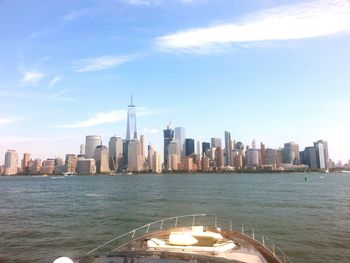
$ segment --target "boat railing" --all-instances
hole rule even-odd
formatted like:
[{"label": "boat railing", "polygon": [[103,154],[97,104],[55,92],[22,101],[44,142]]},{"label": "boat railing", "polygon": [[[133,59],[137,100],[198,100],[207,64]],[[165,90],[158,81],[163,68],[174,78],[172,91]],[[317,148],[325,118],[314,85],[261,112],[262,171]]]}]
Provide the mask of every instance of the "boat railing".
[{"label": "boat railing", "polygon": [[170,217],[149,223],[118,236],[106,242],[87,253],[87,255],[98,254],[107,254],[117,250],[126,243],[151,233],[168,229],[182,227],[202,226],[219,228],[224,229],[228,229],[231,231],[236,231],[245,236],[253,239],[267,249],[283,263],[291,263],[291,261],[277,245],[268,237],[258,232],[252,227],[248,227],[243,224],[238,224],[233,220],[213,215],[203,214],[194,214],[192,215],[185,215]]}]

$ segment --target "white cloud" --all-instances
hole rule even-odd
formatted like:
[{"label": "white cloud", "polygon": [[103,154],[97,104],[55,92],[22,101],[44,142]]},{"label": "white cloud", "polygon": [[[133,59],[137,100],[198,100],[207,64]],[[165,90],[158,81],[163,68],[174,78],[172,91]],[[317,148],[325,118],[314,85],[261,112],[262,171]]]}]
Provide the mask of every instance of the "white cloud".
[{"label": "white cloud", "polygon": [[50,100],[57,101],[67,101],[74,102],[78,101],[74,99],[66,96],[67,90],[61,90],[56,93],[52,93],[30,92],[31,93],[25,92],[20,92],[12,91],[14,92],[4,91],[0,91],[0,97],[5,97],[21,99],[26,99],[42,101],[46,101]]},{"label": "white cloud", "polygon": [[[69,124],[57,125],[53,127],[60,128],[79,128],[90,127],[99,125],[104,124],[113,123],[126,120],[127,115],[127,111],[125,110],[113,110],[115,111],[97,113],[92,117],[84,121]],[[137,116],[145,116],[156,113],[153,111],[148,110],[150,109],[145,108],[139,108],[137,111]]]},{"label": "white cloud", "polygon": [[142,131],[142,133],[147,133],[154,134],[159,132],[159,129],[155,128],[150,128],[152,129],[146,128],[145,127]]},{"label": "white cloud", "polygon": [[55,85],[60,81],[61,81],[61,77],[59,76],[55,76],[49,83],[49,88],[53,87]]},{"label": "white cloud", "polygon": [[75,20],[81,17],[89,14],[89,10],[87,9],[81,9],[79,10],[75,10],[61,17],[62,20],[65,21],[70,21]]},{"label": "white cloud", "polygon": [[74,67],[76,72],[87,72],[98,71],[111,68],[131,61],[135,59],[135,57],[133,56],[101,56],[103,57],[92,58],[88,58],[79,60],[74,63]]},{"label": "white cloud", "polygon": [[230,46],[235,43],[281,40],[301,39],[333,35],[333,34],[350,32],[350,3],[345,0],[324,0],[292,5],[283,6],[271,9],[267,9],[245,17],[237,23],[225,23],[202,28],[196,28],[183,31],[157,38],[156,44],[162,49],[172,49],[186,51],[195,51],[201,48],[211,51],[220,48]]},{"label": "white cloud", "polygon": [[19,121],[19,119],[13,118],[8,118],[0,117],[0,125],[2,125],[11,124]]},{"label": "white cloud", "polygon": [[40,72],[32,71],[30,72],[26,72],[24,75],[22,80],[24,84],[35,84],[37,83],[43,78],[44,74]]}]

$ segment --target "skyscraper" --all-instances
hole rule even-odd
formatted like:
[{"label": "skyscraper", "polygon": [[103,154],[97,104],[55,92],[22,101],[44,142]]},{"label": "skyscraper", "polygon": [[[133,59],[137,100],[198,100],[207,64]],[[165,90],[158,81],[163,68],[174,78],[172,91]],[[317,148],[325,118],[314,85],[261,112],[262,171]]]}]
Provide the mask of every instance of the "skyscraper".
[{"label": "skyscraper", "polygon": [[175,130],[175,138],[178,142],[180,146],[181,156],[182,157],[184,157],[186,152],[185,151],[185,139],[186,137],[185,132],[185,128],[181,127],[176,127]]},{"label": "skyscraper", "polygon": [[101,136],[95,135],[88,135],[90,136],[86,136],[85,147],[85,156],[87,159],[92,158],[94,157],[94,153],[95,149],[97,146],[102,144]]},{"label": "skyscraper", "polygon": [[140,142],[136,139],[132,139],[134,140],[129,141],[128,146],[128,171],[136,171],[134,172],[141,171],[143,168],[143,163],[141,157],[141,146]]},{"label": "skyscraper", "polygon": [[30,153],[24,153],[22,161],[22,170],[23,174],[28,174],[30,173],[29,168]]},{"label": "skyscraper", "polygon": [[316,148],[314,147],[306,147],[303,154],[303,164],[304,164],[308,165],[310,169],[317,169],[318,167],[317,161]]},{"label": "skyscraper", "polygon": [[129,141],[133,139],[137,139],[137,135],[136,116],[136,109],[134,104],[133,106],[133,98],[131,95],[131,102],[129,106],[128,105],[127,118],[127,127],[126,136],[126,140]]},{"label": "skyscraper", "polygon": [[164,165],[167,170],[168,166],[168,148],[171,141],[173,140],[174,136],[174,130],[171,129],[169,124],[167,127],[167,129],[163,130],[164,140]]},{"label": "skyscraper", "polygon": [[225,149],[224,153],[225,157],[225,166],[230,166],[231,164],[231,155],[232,149],[231,136],[230,132],[226,131],[224,132],[225,142]]},{"label": "skyscraper", "polygon": [[15,175],[17,174],[18,166],[18,155],[16,151],[14,150],[8,150],[5,155],[4,176],[5,175]]},{"label": "skyscraper", "polygon": [[286,164],[300,164],[299,145],[296,143],[294,142],[284,143],[284,161],[282,161]]},{"label": "skyscraper", "polygon": [[222,145],[221,140],[220,138],[213,138],[215,137],[211,138],[211,147],[216,147],[214,148],[220,147],[221,149]]},{"label": "skyscraper", "polygon": [[209,154],[208,155],[210,148],[210,143],[208,142],[202,142],[202,154],[205,154],[207,157]]},{"label": "skyscraper", "polygon": [[106,173],[110,172],[109,167],[109,151],[107,147],[102,145],[98,145],[100,146],[97,146],[94,152],[94,158],[96,166],[96,172],[99,173]]},{"label": "skyscraper", "polygon": [[123,142],[122,138],[114,136],[110,138],[109,143],[109,166],[110,170],[115,171],[119,169],[121,169],[123,160]]},{"label": "skyscraper", "polygon": [[316,154],[317,168],[322,169],[328,169],[328,144],[326,141],[320,140],[316,142],[314,142],[314,146],[316,151]]},{"label": "skyscraper", "polygon": [[195,146],[194,139],[187,138],[186,140],[185,138],[186,157],[187,156],[188,156],[194,153],[195,151]]}]

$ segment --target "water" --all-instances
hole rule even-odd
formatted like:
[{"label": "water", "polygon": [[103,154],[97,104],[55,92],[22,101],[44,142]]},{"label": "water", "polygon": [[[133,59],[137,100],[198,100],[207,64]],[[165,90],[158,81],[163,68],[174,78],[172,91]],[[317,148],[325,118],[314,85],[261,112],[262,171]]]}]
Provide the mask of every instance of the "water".
[{"label": "water", "polygon": [[[199,213],[210,213],[232,218],[236,222],[252,225],[273,239],[294,262],[349,262],[350,254],[350,176],[338,174],[316,174],[241,174],[171,175],[113,176],[35,177],[0,177],[0,262],[51,262],[55,258],[63,255],[72,257],[82,255],[103,242],[134,228],[155,220],[175,215]],[[304,176],[308,176],[308,181],[304,181]]]}]

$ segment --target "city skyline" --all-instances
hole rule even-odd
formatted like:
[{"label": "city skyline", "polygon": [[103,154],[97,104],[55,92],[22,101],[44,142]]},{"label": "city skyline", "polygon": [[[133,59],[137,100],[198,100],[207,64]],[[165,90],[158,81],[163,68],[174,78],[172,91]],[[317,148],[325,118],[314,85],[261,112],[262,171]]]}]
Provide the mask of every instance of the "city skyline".
[{"label": "city skyline", "polygon": [[[111,136],[125,137],[126,106],[132,92],[137,106],[138,135],[144,134],[146,143],[152,142],[155,150],[163,152],[163,130],[171,120],[174,127],[186,127],[186,137],[208,142],[212,137],[219,137],[225,145],[224,131],[231,131],[231,137],[246,144],[255,139],[273,148],[283,147],[285,142],[294,141],[303,149],[319,139],[327,139],[332,160],[345,162],[350,158],[349,124],[343,121],[350,113],[350,91],[346,85],[350,79],[347,70],[350,66],[349,58],[350,6],[349,1],[262,1],[251,3],[244,1],[223,1],[219,4],[206,0],[136,1],[121,0],[63,3],[42,3],[39,10],[32,0],[23,2],[19,11],[17,1],[0,3],[0,99],[0,163],[4,163],[5,152],[9,149],[16,149],[20,157],[27,151],[42,159],[50,157],[63,157],[67,153],[77,153],[87,134],[100,135],[105,146]],[[274,24],[277,14],[280,20]]]}]

